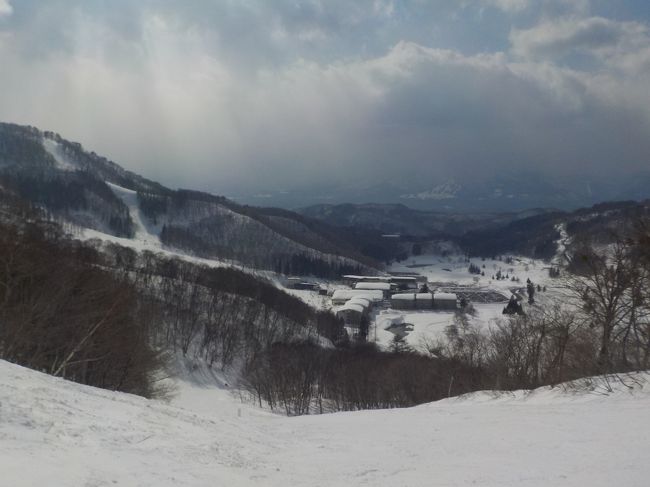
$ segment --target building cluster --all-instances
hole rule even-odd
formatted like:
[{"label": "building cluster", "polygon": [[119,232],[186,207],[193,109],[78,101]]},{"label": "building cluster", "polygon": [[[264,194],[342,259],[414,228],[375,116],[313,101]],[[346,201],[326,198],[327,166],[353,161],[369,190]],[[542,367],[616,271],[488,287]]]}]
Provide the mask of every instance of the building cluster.
[{"label": "building cluster", "polygon": [[[335,315],[342,319],[346,326],[355,334],[366,325],[370,324],[370,316],[375,308],[402,310],[455,310],[458,306],[458,299],[456,294],[448,292],[432,292],[426,277],[416,273],[404,272],[396,272],[381,276],[346,275],[341,278],[348,288],[334,290],[331,296],[331,301]],[[327,288],[318,283],[307,281],[299,277],[287,277],[285,286],[292,289],[317,291],[322,294],[327,294]]]},{"label": "building cluster", "polygon": [[332,296],[332,304],[335,308],[334,311],[338,317],[342,318],[348,327],[355,328],[360,327],[364,320],[368,320],[373,308],[379,305],[399,310],[454,310],[458,307],[457,296],[452,293],[429,291],[426,277],[413,273],[397,273],[384,276],[367,276],[349,275],[343,276],[343,281],[351,288],[335,290]]}]

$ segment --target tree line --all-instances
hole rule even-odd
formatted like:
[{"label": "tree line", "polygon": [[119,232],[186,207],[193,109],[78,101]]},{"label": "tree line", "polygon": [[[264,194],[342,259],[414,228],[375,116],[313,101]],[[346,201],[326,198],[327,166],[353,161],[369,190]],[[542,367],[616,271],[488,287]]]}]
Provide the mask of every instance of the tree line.
[{"label": "tree line", "polygon": [[457,360],[428,356],[411,351],[391,352],[381,351],[372,344],[356,344],[335,348],[323,348],[309,341],[288,343],[275,343],[248,363],[243,373],[243,384],[254,400],[290,415],[370,409],[408,407],[479,389],[482,382],[481,370]]},{"label": "tree line", "polygon": [[144,303],[131,283],[97,265],[102,263],[97,254],[82,245],[74,245],[63,239],[57,226],[50,224],[9,225],[2,223],[0,227],[0,358],[57,376],[99,387],[138,394],[150,397],[156,395],[155,375],[162,365],[162,355],[153,348],[149,339],[156,322],[153,315]]}]

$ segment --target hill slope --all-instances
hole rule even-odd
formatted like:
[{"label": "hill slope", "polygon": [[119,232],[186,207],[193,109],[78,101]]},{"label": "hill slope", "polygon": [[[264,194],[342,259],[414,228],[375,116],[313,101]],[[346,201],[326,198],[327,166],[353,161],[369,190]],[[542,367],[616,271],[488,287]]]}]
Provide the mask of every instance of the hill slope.
[{"label": "hill slope", "polygon": [[[409,409],[361,412],[290,418],[276,416],[239,404],[224,391],[195,388],[203,394],[178,398],[188,407],[199,406],[202,413],[128,395],[100,390],[65,381],[0,361],[0,465],[5,483],[14,487],[52,485],[63,487],[83,485],[166,486],[328,485],[423,486],[435,485],[576,486],[647,485],[650,472],[645,453],[650,445],[645,426],[650,422],[650,390],[647,384],[635,382],[635,391],[618,383],[610,393],[604,387],[591,393],[568,393],[559,388],[535,390],[532,394],[516,393],[495,398],[486,392]],[[646,381],[650,374],[639,374],[636,378]]]}]

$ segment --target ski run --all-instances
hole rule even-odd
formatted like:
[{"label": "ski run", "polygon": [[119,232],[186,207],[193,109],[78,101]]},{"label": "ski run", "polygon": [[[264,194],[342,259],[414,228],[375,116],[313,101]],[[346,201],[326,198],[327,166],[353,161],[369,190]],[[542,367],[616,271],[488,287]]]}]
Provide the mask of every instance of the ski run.
[{"label": "ski run", "polygon": [[9,487],[194,486],[471,486],[565,486],[586,487],[609,486],[642,487],[650,484],[650,464],[648,460],[650,413],[650,373],[625,377],[623,382],[600,379],[587,387],[548,387],[529,392],[495,394],[484,392],[406,409],[355,412],[289,418],[270,413],[242,402],[212,375],[175,379],[176,396],[167,403],[80,385],[0,361],[0,485]]}]

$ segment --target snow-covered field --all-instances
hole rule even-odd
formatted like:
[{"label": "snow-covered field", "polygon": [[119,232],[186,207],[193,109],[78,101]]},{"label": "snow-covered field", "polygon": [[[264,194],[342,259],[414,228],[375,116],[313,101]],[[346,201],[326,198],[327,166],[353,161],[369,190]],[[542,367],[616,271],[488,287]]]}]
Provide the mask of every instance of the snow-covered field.
[{"label": "snow-covered field", "polygon": [[[407,261],[393,264],[389,270],[400,272],[415,272],[427,277],[428,283],[438,283],[443,289],[447,286],[468,286],[472,289],[484,291],[496,291],[508,299],[511,294],[511,289],[525,288],[527,279],[541,286],[547,286],[547,293],[536,295],[539,300],[553,300],[555,293],[555,283],[548,275],[549,265],[541,261],[524,257],[513,256],[510,264],[500,260],[474,258],[470,261],[481,269],[486,276],[470,274],[468,270],[470,264],[464,256],[454,255],[449,256],[429,255],[410,257]],[[405,338],[406,343],[413,348],[422,349],[424,343],[432,341],[443,336],[447,326],[453,324],[455,313],[442,311],[411,311],[387,310],[377,316],[370,330],[369,340],[376,341],[380,346],[389,347],[395,335],[385,328],[397,319],[412,325],[412,329]],[[483,303],[473,302],[477,314],[470,318],[470,322],[480,327],[488,327],[502,317],[502,311],[506,303]],[[499,280],[491,278],[499,271],[510,278]],[[519,278],[519,282],[512,282],[512,276]]]},{"label": "snow-covered field", "polygon": [[[497,396],[483,393],[402,410],[370,411],[290,418],[270,414],[239,402],[223,388],[215,388],[210,379],[180,383],[179,395],[171,405],[78,385],[0,361],[0,484],[12,487],[75,486],[294,486],[563,486],[590,487],[619,485],[629,487],[647,486],[650,479],[650,463],[646,460],[650,441],[646,426],[650,423],[650,386],[642,384],[630,389],[617,383],[610,394],[604,386],[593,392],[568,392],[560,388]],[[637,376],[647,381],[650,374]]]},{"label": "snow-covered field", "polygon": [[[548,272],[549,265],[539,260],[524,257],[512,256],[512,263],[507,263],[502,260],[472,258],[468,263],[464,256],[454,255],[448,256],[423,255],[411,257],[407,260],[400,263],[394,263],[389,270],[400,272],[416,272],[427,277],[429,282],[437,282],[454,283],[460,285],[468,285],[501,291],[509,297],[510,288],[517,287],[525,287],[526,279],[530,278],[534,283],[543,285],[549,281]],[[468,272],[470,262],[478,266],[484,272],[485,276],[473,275]],[[506,276],[519,278],[520,282],[513,282],[509,279],[505,280],[491,279],[499,270]]]},{"label": "snow-covered field", "polygon": [[[374,341],[384,348],[389,347],[395,335],[386,329],[395,318],[401,319],[404,323],[413,325],[412,330],[405,338],[406,343],[413,348],[420,350],[428,343],[444,336],[446,328],[454,322],[455,313],[448,311],[406,311],[389,309],[377,316],[370,329],[369,340]],[[502,312],[504,304],[499,303],[495,304],[476,304],[477,313],[476,317],[471,317],[470,322],[482,327],[488,327],[498,319],[503,318]]]}]

